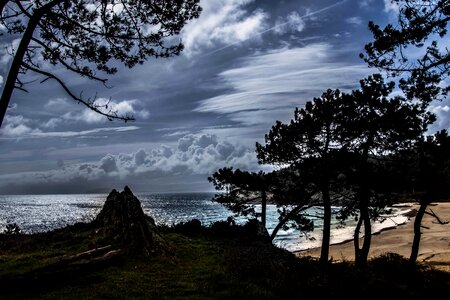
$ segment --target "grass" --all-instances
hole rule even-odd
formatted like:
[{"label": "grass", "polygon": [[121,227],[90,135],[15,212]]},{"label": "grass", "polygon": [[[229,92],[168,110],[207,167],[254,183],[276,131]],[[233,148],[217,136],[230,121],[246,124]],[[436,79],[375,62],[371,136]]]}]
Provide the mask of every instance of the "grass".
[{"label": "grass", "polygon": [[230,231],[223,223],[209,228],[201,227],[177,226],[173,228],[160,228],[163,235],[175,250],[172,255],[161,257],[123,257],[105,264],[87,268],[72,267],[61,270],[46,272],[36,272],[58,261],[61,257],[81,252],[102,245],[105,241],[97,240],[87,226],[70,227],[49,233],[33,235],[0,235],[0,299],[321,299],[333,297],[344,297],[348,299],[432,299],[446,299],[450,291],[450,274],[438,271],[429,266],[410,266],[404,258],[395,254],[386,254],[370,261],[369,266],[363,270],[355,269],[350,262],[331,263],[325,268],[321,268],[316,260],[311,258],[297,258],[292,254],[246,232],[239,226]]}]

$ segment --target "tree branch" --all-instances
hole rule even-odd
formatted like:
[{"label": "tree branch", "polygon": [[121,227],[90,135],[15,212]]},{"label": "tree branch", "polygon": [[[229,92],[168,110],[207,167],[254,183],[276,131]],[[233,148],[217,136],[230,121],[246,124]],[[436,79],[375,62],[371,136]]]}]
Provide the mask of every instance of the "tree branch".
[{"label": "tree branch", "polygon": [[106,117],[110,120],[116,119],[126,121],[124,122],[131,121],[136,120],[131,116],[126,116],[128,115],[122,116],[118,115],[117,112],[112,111],[104,112],[100,110],[101,105],[95,105],[94,101],[89,100],[85,100],[80,97],[76,96],[65,84],[62,80],[53,74],[39,69],[25,63],[22,63],[25,68],[34,72],[45,76],[46,78],[41,82],[44,82],[49,79],[53,79],[58,82],[68,95],[73,99],[78,102],[83,104],[90,109],[95,112]]},{"label": "tree branch", "polygon": [[[77,67],[72,66],[61,58],[60,55],[57,55],[56,59],[65,67],[69,70],[82,76],[85,76],[90,79],[101,82],[106,86],[106,81],[107,83],[108,79],[95,76],[95,75],[84,72]],[[54,50],[52,49],[44,43],[36,38],[33,37],[32,40],[38,44],[43,47],[48,51],[54,54]]]},{"label": "tree branch", "polygon": [[68,22],[69,22],[76,27],[77,27],[81,30],[85,31],[87,33],[94,34],[92,35],[104,37],[105,39],[109,39],[111,38],[115,39],[134,40],[139,40],[139,38],[131,35],[115,35],[104,32],[97,31],[89,28],[80,23],[75,20],[64,14],[64,11],[62,11],[58,14],[54,13],[57,17],[58,18],[63,19]]},{"label": "tree branch", "polygon": [[22,1],[15,1],[15,2],[17,6],[23,14],[27,16],[29,18],[33,17],[32,16],[28,11],[28,9],[24,8],[21,2]]},{"label": "tree branch", "polygon": [[306,205],[308,206],[302,205],[296,207],[287,214],[276,226],[272,232],[271,237],[270,235],[271,240],[273,240],[278,232],[282,227],[285,224],[295,216],[301,211],[305,210],[311,207],[313,205]]},{"label": "tree branch", "polygon": [[430,207],[430,212],[426,211],[425,210],[425,214],[429,215],[435,218],[439,224],[444,225],[450,223],[450,221],[442,221]]}]

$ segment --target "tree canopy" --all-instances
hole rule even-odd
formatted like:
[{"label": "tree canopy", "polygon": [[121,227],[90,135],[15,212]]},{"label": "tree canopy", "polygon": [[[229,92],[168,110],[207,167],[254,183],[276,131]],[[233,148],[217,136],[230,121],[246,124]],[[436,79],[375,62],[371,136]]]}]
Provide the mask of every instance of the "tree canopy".
[{"label": "tree canopy", "polygon": [[[450,18],[450,2],[446,0],[431,0],[427,1],[409,0],[390,0],[399,7],[397,24],[389,24],[382,28],[373,22],[368,24],[375,40],[365,45],[366,54],[359,54],[371,67],[376,67],[381,70],[387,71],[393,77],[400,76],[400,86],[408,99],[415,100],[420,100],[422,109],[426,110],[432,101],[445,99],[450,89],[446,80],[450,72],[450,58],[446,40]],[[422,118],[424,129],[421,136],[408,148],[394,154],[395,158],[400,163],[395,165],[397,178],[393,181],[401,191],[400,195],[411,197],[420,204],[414,223],[414,236],[411,254],[410,262],[415,263],[418,254],[421,232],[421,222],[428,205],[434,201],[449,197],[448,178],[449,174],[448,163],[448,138],[446,130],[439,132],[432,136],[427,134],[425,129],[437,119],[429,113]],[[435,217],[440,221],[436,214],[430,213]],[[397,126],[403,126],[400,122]]]},{"label": "tree canopy", "polygon": [[[425,112],[420,104],[413,103],[401,97],[390,97],[394,87],[394,82],[385,82],[381,74],[375,74],[360,81],[360,88],[346,94],[338,90],[328,90],[319,97],[307,102],[303,108],[297,108],[293,120],[287,124],[277,121],[265,138],[265,145],[256,144],[259,161],[263,163],[269,163],[298,169],[305,179],[300,183],[314,187],[315,193],[324,209],[324,220],[321,261],[327,262],[330,237],[331,204],[340,205],[343,209],[341,217],[346,218],[358,211],[358,222],[355,232],[355,258],[361,265],[365,264],[370,246],[371,230],[371,219],[377,218],[380,210],[388,204],[389,199],[388,195],[393,192],[383,179],[387,178],[385,164],[383,157],[413,145],[433,119],[429,113]],[[364,225],[365,233],[363,247],[359,248],[359,230]]]},{"label": "tree canopy", "polygon": [[[224,205],[233,212],[239,215],[247,216],[248,215],[256,215],[253,203],[254,204],[263,197],[262,193],[268,189],[268,177],[265,173],[261,171],[257,173],[253,172],[242,171],[239,169],[234,170],[230,167],[225,167],[220,169],[211,176],[208,179],[220,193],[216,194],[215,201]],[[262,223],[266,223],[264,219]]]},{"label": "tree canopy", "polygon": [[366,54],[360,55],[369,65],[386,71],[393,76],[406,76],[399,82],[409,99],[415,98],[423,100],[425,105],[434,99],[447,95],[450,87],[442,80],[448,76],[450,69],[450,56],[444,40],[448,32],[447,25],[450,19],[450,2],[446,0],[431,0],[427,1],[411,0],[390,0],[399,6],[398,22],[394,25],[390,23],[383,28],[373,22],[369,22],[369,28],[373,35],[374,40],[365,46]]},{"label": "tree canopy", "polygon": [[[296,168],[286,168],[274,171],[270,173],[241,171],[239,168],[235,170],[230,167],[225,167],[218,170],[211,176],[208,179],[219,193],[215,194],[214,201],[222,204],[238,216],[260,217],[262,226],[266,227],[267,203],[275,204],[278,207],[279,221],[272,230],[270,237],[273,241],[280,229],[286,229],[293,227],[303,231],[311,231],[314,223],[301,213],[312,205],[311,197],[316,193],[306,182],[301,181],[305,178],[298,173]],[[256,212],[255,205],[261,203],[261,212]]]},{"label": "tree canopy", "polygon": [[[328,252],[330,240],[332,205],[331,190],[337,186],[332,186],[336,181],[338,169],[337,164],[340,160],[336,159],[339,154],[340,146],[337,141],[339,126],[337,117],[340,111],[342,102],[342,93],[338,90],[329,89],[320,96],[306,103],[304,108],[295,108],[294,118],[287,124],[277,121],[268,134],[265,135],[265,145],[256,144],[257,157],[261,163],[269,163],[277,165],[288,165],[296,169],[302,176],[303,180],[297,183],[312,187],[316,196],[320,199],[319,203],[324,209],[324,221],[322,241],[322,251],[320,260],[325,264],[328,260]],[[302,204],[306,201],[311,201],[311,197],[296,200]]]},{"label": "tree canopy", "polygon": [[51,79],[56,80],[72,99],[111,119],[133,120],[132,116],[122,115],[108,108],[108,104],[99,104],[94,97],[85,98],[70,89],[62,79],[52,71],[52,66],[60,66],[83,77],[106,84],[108,78],[104,76],[118,72],[114,61],[119,61],[130,68],[143,63],[150,57],[168,57],[179,54],[183,48],[181,40],[175,37],[189,20],[198,17],[201,11],[198,0],[175,0],[171,1],[159,0],[78,0],[74,1],[62,0],[42,0],[36,1],[10,0],[0,2],[0,24],[4,26],[9,37],[21,39],[18,46],[14,51],[12,63],[5,83],[0,101],[0,126],[6,112],[14,88],[27,90],[22,75],[30,71],[44,76],[42,82]]},{"label": "tree canopy", "polygon": [[[352,168],[347,178],[356,198],[345,206],[354,206],[359,212],[359,219],[354,233],[355,261],[357,265],[364,266],[367,262],[371,240],[371,219],[378,217],[377,208],[384,208],[389,202],[389,195],[393,192],[380,183],[380,167],[382,173],[387,171],[383,157],[409,147],[424,133],[430,120],[430,115],[423,110],[420,104],[410,102],[400,96],[390,97],[394,87],[394,82],[385,82],[382,76],[377,73],[360,81],[360,88],[343,97],[342,115],[340,123],[342,129],[339,134],[342,147],[353,154]],[[364,238],[362,246],[359,245],[359,234],[361,226],[364,226]]]}]

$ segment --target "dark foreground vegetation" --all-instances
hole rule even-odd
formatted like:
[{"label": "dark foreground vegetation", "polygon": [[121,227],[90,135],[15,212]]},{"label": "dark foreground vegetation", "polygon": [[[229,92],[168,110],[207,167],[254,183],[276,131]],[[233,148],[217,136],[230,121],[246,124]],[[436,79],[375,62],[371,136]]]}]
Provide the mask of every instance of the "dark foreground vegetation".
[{"label": "dark foreground vegetation", "polygon": [[370,261],[365,269],[356,269],[351,262],[329,263],[325,268],[312,258],[298,258],[289,252],[274,246],[266,238],[257,235],[257,223],[251,222],[244,226],[239,226],[226,222],[220,222],[204,228],[199,222],[193,221],[170,227],[159,227],[159,231],[172,249],[171,253],[151,257],[142,255],[125,254],[114,256],[110,259],[95,259],[94,255],[75,255],[91,249],[107,246],[107,241],[96,238],[92,224],[78,224],[51,232],[30,235],[18,234],[0,235],[0,298],[6,299],[220,299],[322,299],[341,296],[350,299],[363,297],[367,299],[447,299],[450,291],[450,274],[435,270],[425,265],[412,265],[404,258],[390,252]]}]

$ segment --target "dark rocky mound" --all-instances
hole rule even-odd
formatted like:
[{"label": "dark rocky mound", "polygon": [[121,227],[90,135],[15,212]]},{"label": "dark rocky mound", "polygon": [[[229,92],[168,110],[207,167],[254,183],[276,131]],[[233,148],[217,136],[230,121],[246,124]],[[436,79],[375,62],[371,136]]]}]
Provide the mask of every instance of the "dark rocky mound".
[{"label": "dark rocky mound", "polygon": [[96,232],[106,239],[110,239],[113,243],[118,245],[128,252],[150,256],[170,254],[171,250],[169,246],[158,232],[154,220],[150,217],[144,214],[140,202],[136,196],[134,196],[130,189],[126,186],[123,191],[119,193],[115,189],[110,192],[102,209],[92,224],[96,227]]}]

